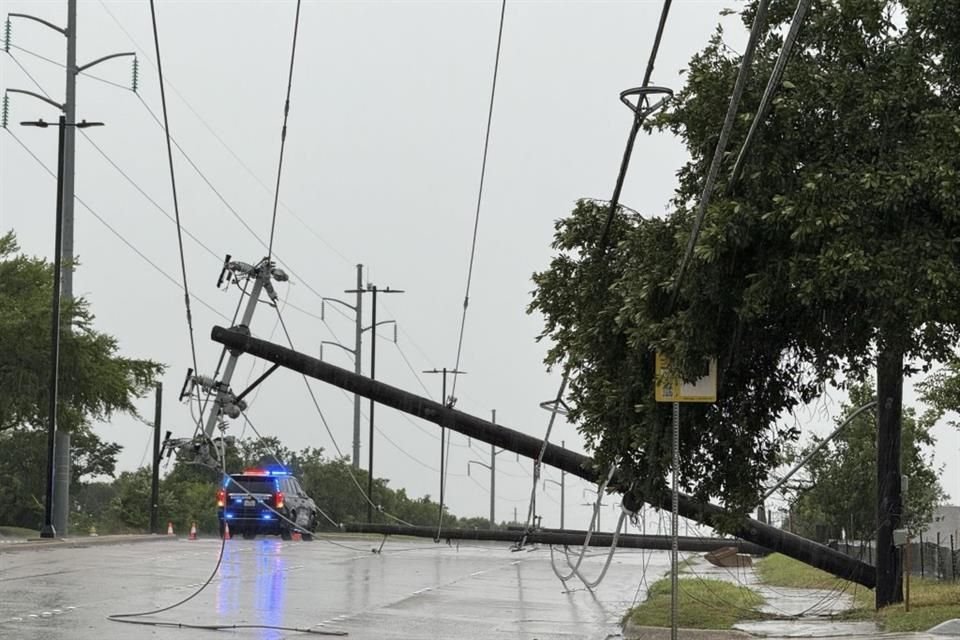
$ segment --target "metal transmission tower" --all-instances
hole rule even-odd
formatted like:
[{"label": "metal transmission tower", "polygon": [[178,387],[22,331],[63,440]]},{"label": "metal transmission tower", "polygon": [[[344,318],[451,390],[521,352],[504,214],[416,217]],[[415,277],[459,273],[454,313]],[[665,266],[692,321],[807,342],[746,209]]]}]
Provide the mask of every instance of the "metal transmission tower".
[{"label": "metal transmission tower", "polygon": [[[452,396],[447,397],[447,377],[448,373],[454,375],[466,375],[466,371],[457,370],[456,368],[450,369],[445,368],[439,369],[435,368],[431,370],[424,370],[423,373],[432,374],[442,374],[442,393],[441,400],[444,406],[451,409],[455,404],[457,399]],[[441,523],[444,508],[445,488],[445,483],[446,431],[445,427],[441,426],[440,468],[440,493],[439,504],[440,512],[439,516]]]},{"label": "metal transmission tower", "polygon": [[[63,132],[62,159],[58,172],[62,176],[60,194],[62,213],[62,239],[61,256],[56,256],[61,263],[62,281],[61,286],[62,296],[68,305],[73,298],[75,166],[75,129],[79,125],[76,121],[76,75],[104,61],[119,57],[136,56],[134,52],[123,52],[106,55],[79,67],[76,60],[77,34],[77,0],[67,0],[67,27],[63,28],[36,16],[20,13],[10,13],[7,17],[5,46],[9,51],[11,30],[9,18],[20,18],[36,22],[61,34],[66,38],[66,72],[65,101],[61,104],[44,96],[26,90],[6,89],[10,93],[19,93],[36,98],[57,108],[64,116],[66,125]],[[70,470],[70,437],[68,431],[57,431],[56,464],[60,471],[56,476],[56,489],[53,494],[54,503],[53,510],[54,524],[57,531],[64,536],[68,530]]]},{"label": "metal transmission tower", "polygon": [[[357,288],[349,290],[344,293],[355,293],[357,297],[356,312],[356,324],[357,330],[355,352],[337,343],[328,343],[355,353],[355,366],[358,376],[360,371],[360,350],[362,333],[367,330],[371,330],[371,353],[370,380],[375,379],[376,347],[376,327],[388,324],[394,324],[394,343],[396,343],[396,320],[377,321],[377,293],[385,294],[404,293],[404,291],[390,288],[379,289],[375,284],[368,283],[366,288],[362,288],[362,265],[357,265],[358,271]],[[374,450],[374,420],[375,404],[371,399],[369,410],[368,484],[367,490],[368,506],[367,516],[368,522],[372,522],[373,512],[373,472]],[[367,328],[362,328],[361,302],[363,293],[372,293],[371,316],[371,323]],[[354,450],[354,467],[358,469],[359,451],[359,403],[355,402]],[[328,299],[343,304],[347,304],[338,300]]]}]

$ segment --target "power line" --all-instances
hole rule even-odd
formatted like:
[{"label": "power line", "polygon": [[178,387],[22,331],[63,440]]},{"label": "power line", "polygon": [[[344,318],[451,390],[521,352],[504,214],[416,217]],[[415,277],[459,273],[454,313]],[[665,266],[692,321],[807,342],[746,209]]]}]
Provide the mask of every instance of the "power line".
[{"label": "power line", "polygon": [[482,200],[494,105],[500,58],[505,12],[506,0],[502,0],[501,5],[498,34],[486,126],[474,224],[461,322],[451,391],[451,395],[455,395],[458,376],[456,372],[460,367],[467,312],[474,265]]},{"label": "power line", "polygon": [[[271,189],[230,146],[203,117],[169,79],[165,79],[166,83],[181,100],[188,109],[217,141],[264,190],[270,193]],[[330,243],[300,216],[281,200],[280,205],[306,229],[345,263],[353,265],[354,261],[350,260],[339,251],[336,246]],[[102,0],[100,0],[100,4],[117,26],[127,37],[137,50],[141,52],[148,63],[155,66],[147,53]]]},{"label": "power line", "polygon": [[727,189],[727,193],[732,193],[740,177],[747,154],[754,138],[767,114],[773,99],[773,95],[780,84],[792,49],[798,35],[800,27],[809,8],[812,0],[799,0],[787,35],[767,84],[755,117],[752,122],[736,159]]},{"label": "power line", "polygon": [[192,361],[195,372],[199,370],[197,362],[195,338],[193,326],[182,233],[174,167],[167,109],[160,51],[160,47],[154,0],[150,0],[151,17],[161,97],[167,153],[176,225],[181,272],[183,282],[184,298]]},{"label": "power line", "polygon": [[[183,285],[154,262],[128,240],[79,196],[74,197],[80,204],[115,236],[137,255],[161,275],[183,291]],[[8,127],[7,132],[52,178],[56,179],[56,173],[51,169],[22,141]],[[190,297],[221,318],[229,322],[230,318],[205,301],[191,292]]]},{"label": "power line", "polygon": [[[314,407],[324,426],[339,457],[343,458],[345,457],[336,440],[321,408],[307,376],[302,374],[301,376],[306,386]],[[369,505],[395,521],[410,526],[414,525],[397,517],[383,510],[381,506],[374,503],[371,497],[360,485],[353,473],[351,467],[347,466],[346,470],[357,489],[365,499]],[[292,339],[279,308],[275,308],[282,329],[286,337],[291,349],[295,349]]]},{"label": "power line", "polygon": [[[646,100],[645,94],[641,92],[650,86],[650,82],[671,6],[672,0],[664,0],[656,33],[641,87],[637,108],[630,107],[634,114],[634,120],[628,136],[618,175],[610,202],[607,216],[598,247],[599,255],[604,255],[607,249],[607,243],[612,222],[619,206],[620,197],[631,158],[636,137],[643,122],[652,110],[641,111],[640,107]],[[622,93],[620,99],[626,103]]]},{"label": "power line", "polygon": [[[176,220],[158,203],[101,148],[85,131],[81,130],[83,136],[105,160],[145,198],[163,215],[169,220],[176,224]],[[218,254],[183,225],[181,225],[183,232],[212,257],[218,261],[222,259]]]},{"label": "power line", "polygon": [[301,1],[297,0],[296,10],[289,68],[288,80],[284,110],[284,116],[281,134],[281,142],[277,173],[277,177],[274,198],[267,257],[268,261],[272,255],[276,223],[276,219],[282,172],[291,93],[294,68],[296,47],[299,24]]},{"label": "power line", "polygon": [[[176,219],[172,216],[152,197],[145,190],[85,132],[81,130],[81,134],[108,163],[163,215],[176,225]],[[212,184],[175,139],[171,137],[174,144],[187,161],[228,208],[232,209],[219,192]],[[180,225],[183,232],[214,258],[220,262],[220,256],[188,229],[185,225]],[[49,97],[49,94],[37,80],[16,57],[8,52],[12,60],[40,91]],[[323,321],[333,335],[333,330],[321,317],[297,305],[287,302],[288,306],[297,311],[312,318]],[[159,126],[163,127],[160,120],[141,96],[137,94],[141,103]],[[63,66],[55,61],[36,54],[32,54],[46,61]],[[247,227],[250,232],[255,234],[251,228]],[[20,47],[16,48],[32,53]],[[339,310],[334,307],[337,312],[343,314]],[[303,283],[310,288],[309,283]]]},{"label": "power line", "polygon": [[[31,56],[65,69],[66,65],[54,59],[50,58],[31,50],[11,43],[8,47],[16,49]],[[131,88],[116,82],[82,71],[83,75],[86,77],[114,87],[126,90],[131,90]]]},{"label": "power line", "polygon": [[[228,210],[255,239],[272,254],[272,243],[265,243],[233,206],[226,199],[176,139],[171,134],[170,138],[173,144],[188,163]],[[239,163],[250,174],[266,189],[269,189],[207,122],[172,84],[168,79],[164,78],[162,82],[173,90],[189,109],[217,140]],[[117,170],[160,211],[169,218],[169,215],[99,147],[87,136],[90,141],[105,158]],[[345,262],[349,262],[346,257],[331,245],[289,207],[281,202],[285,209],[309,231]],[[151,62],[146,52],[123,26],[104,3],[103,7],[136,48]],[[323,297],[318,291],[296,273],[289,264],[277,257],[277,261],[284,267],[313,294],[318,297]],[[138,92],[137,98],[156,123],[163,129],[162,121]],[[64,67],[64,65],[52,59],[15,45],[11,46],[57,66]],[[292,303],[287,303],[292,309],[314,318],[322,320],[320,316]],[[186,229],[182,227],[189,237],[194,240],[219,260],[219,256]],[[94,76],[89,76],[93,78],[122,89],[129,91],[128,87]],[[35,85],[40,86],[34,77],[10,54],[14,60]],[[277,203],[275,198],[273,219],[275,225]],[[334,307],[335,312],[344,315],[342,311]],[[331,327],[327,324],[327,328],[335,335]],[[410,338],[415,347],[419,348],[414,341]],[[271,226],[271,237],[274,230]]]},{"label": "power line", "polygon": [[[227,209],[260,245],[267,249],[268,245],[229,202],[194,161],[191,157],[175,139],[171,138],[174,145],[188,163]],[[318,298],[324,297],[304,279],[297,274],[290,265],[283,261],[279,256],[275,256],[277,262],[287,270],[295,279],[301,283]],[[160,120],[142,97],[137,94],[139,100],[158,124],[160,124]]]},{"label": "power line", "polygon": [[749,69],[766,17],[769,0],[759,0],[745,51],[741,63],[713,157],[706,178],[686,248],[675,279],[668,309],[668,315],[675,308],[683,278],[690,263],[703,221],[714,190],[715,182],[723,160],[749,73]]},{"label": "power line", "polygon": [[[465,328],[476,250],[486,169],[497,81],[498,76],[505,14],[506,0],[502,0],[499,21],[498,33],[485,133],[474,223],[469,261],[455,363],[451,388],[451,395],[455,395],[457,382],[460,370]],[[452,437],[446,443],[445,449],[441,450],[441,466],[446,471]],[[442,498],[438,522],[438,536],[442,525],[443,513]],[[445,483],[445,473],[441,472],[441,488]],[[446,403],[446,398],[442,398],[441,402]]]}]

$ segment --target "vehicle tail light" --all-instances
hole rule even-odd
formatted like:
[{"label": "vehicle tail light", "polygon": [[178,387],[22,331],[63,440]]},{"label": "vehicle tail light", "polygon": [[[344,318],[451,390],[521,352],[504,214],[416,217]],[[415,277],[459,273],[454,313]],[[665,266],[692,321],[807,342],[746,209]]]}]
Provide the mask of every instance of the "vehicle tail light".
[{"label": "vehicle tail light", "polygon": [[226,490],[222,488],[217,491],[217,496],[216,498],[218,507],[224,507],[226,500]]},{"label": "vehicle tail light", "polygon": [[279,509],[284,507],[284,494],[278,490],[275,494],[275,508]]}]

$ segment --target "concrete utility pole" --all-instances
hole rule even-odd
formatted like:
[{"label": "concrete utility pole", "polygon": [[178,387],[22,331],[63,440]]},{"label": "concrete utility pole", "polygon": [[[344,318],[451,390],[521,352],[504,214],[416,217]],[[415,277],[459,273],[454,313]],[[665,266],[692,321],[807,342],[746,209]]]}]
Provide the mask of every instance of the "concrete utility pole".
[{"label": "concrete utility pole", "polygon": [[[444,508],[445,488],[445,466],[446,432],[445,427],[441,426],[440,468],[440,491],[439,504],[441,523]],[[423,373],[432,374],[442,374],[442,392],[441,401],[445,407],[452,408],[456,402],[456,398],[447,398],[447,373],[459,375],[468,373],[455,369],[444,368],[440,369],[435,368],[431,370],[424,370]]]},{"label": "concrete utility pole", "polygon": [[[117,53],[105,56],[78,67],[76,59],[77,37],[77,0],[67,0],[67,28],[59,27],[45,20],[28,14],[10,13],[7,18],[21,18],[37,22],[57,32],[66,37],[65,102],[61,105],[32,92],[10,89],[9,92],[26,94],[58,107],[64,115],[66,124],[63,143],[63,161],[58,170],[62,177],[61,205],[63,221],[61,272],[62,276],[61,289],[63,301],[69,306],[73,299],[74,227],[75,173],[76,85],[76,76],[81,72],[109,59],[126,56],[136,56],[133,52]],[[69,431],[57,430],[55,435],[56,445],[54,450],[57,471],[55,479],[56,486],[53,495],[53,525],[61,536],[68,533],[70,473],[71,457]]]},{"label": "concrete utility pole", "polygon": [[[371,315],[372,315],[371,325],[361,331],[371,330],[371,356],[370,379],[375,379],[376,346],[376,326],[387,324],[394,324],[394,340],[396,344],[396,320],[377,321],[377,292],[387,294],[404,293],[403,290],[390,289],[389,286],[381,290],[375,285],[369,282],[365,290],[358,286],[356,290],[347,290],[346,293],[357,293],[359,299],[362,294],[369,291],[372,295]],[[367,512],[368,522],[372,522],[373,515],[374,439],[375,421],[374,423],[375,401],[370,400],[369,417],[368,484],[367,488],[368,508]],[[358,301],[358,318],[360,306]]]},{"label": "concrete utility pole", "polygon": [[[476,464],[485,467],[490,471],[490,496],[489,519],[491,529],[496,528],[495,517],[495,490],[496,456],[508,450],[504,449],[497,450],[496,446],[491,445],[490,463],[489,465],[477,460],[469,460],[467,466],[467,472],[470,476],[470,464]],[[496,423],[496,409],[491,411],[492,416],[491,421],[492,425]]]},{"label": "concrete utility pole", "polygon": [[[351,305],[337,298],[325,297],[321,299],[321,319],[325,319],[325,302],[335,302],[353,311],[355,319],[355,347],[351,349],[339,343],[331,341],[321,341],[321,360],[324,344],[335,346],[353,355],[354,359],[354,369],[356,374],[362,375],[362,296],[364,292],[362,281],[363,264],[357,264],[357,284],[354,290],[345,290],[345,293],[356,293],[356,305]],[[360,427],[361,409],[361,397],[354,393],[354,409],[352,455],[352,465],[354,469],[359,469],[361,441]]]},{"label": "concrete utility pole", "polygon": [[[338,387],[432,423],[450,428],[465,436],[508,449],[531,459],[542,457],[543,463],[562,469],[575,476],[593,483],[603,480],[593,460],[585,456],[549,443],[516,430],[500,426],[390,385],[359,376],[283,346],[217,326],[210,331],[213,341],[281,365],[289,369]],[[714,504],[698,501],[680,493],[678,503],[680,515],[713,527],[726,525],[732,534],[869,588],[876,586],[876,571],[868,564],[825,546],[749,518],[736,516]],[[611,490],[625,492],[624,499],[639,509],[640,498],[631,492],[622,475],[615,475],[609,486]],[[671,492],[643,496],[653,506],[664,509],[671,505]]]}]

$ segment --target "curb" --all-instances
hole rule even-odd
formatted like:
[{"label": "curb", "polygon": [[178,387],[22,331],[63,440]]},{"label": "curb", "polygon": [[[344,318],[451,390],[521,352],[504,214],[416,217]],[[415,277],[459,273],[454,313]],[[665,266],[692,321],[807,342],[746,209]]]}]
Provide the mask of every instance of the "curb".
[{"label": "curb", "polygon": [[149,542],[174,541],[180,539],[175,536],[148,534],[141,534],[137,535],[111,535],[79,538],[32,539],[22,542],[16,542],[0,545],[0,554],[15,552],[45,549],[80,548]]},{"label": "curb", "polygon": [[[679,628],[679,635],[686,640],[740,640],[751,639],[756,640],[756,636],[741,631],[731,630],[712,630]],[[630,640],[671,640],[671,630],[667,627],[652,627],[635,625],[628,621],[623,627],[623,638]]]}]

